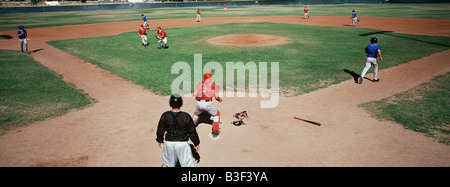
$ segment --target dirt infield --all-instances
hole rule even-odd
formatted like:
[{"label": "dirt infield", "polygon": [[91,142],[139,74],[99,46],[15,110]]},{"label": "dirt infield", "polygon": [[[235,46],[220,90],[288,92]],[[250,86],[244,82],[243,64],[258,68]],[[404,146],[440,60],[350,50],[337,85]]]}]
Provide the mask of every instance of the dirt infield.
[{"label": "dirt infield", "polygon": [[[376,120],[357,106],[361,103],[384,98],[409,89],[429,80],[435,76],[449,72],[448,60],[450,49],[412,62],[384,70],[379,72],[381,81],[377,83],[366,82],[361,85],[355,84],[352,79],[314,92],[295,97],[281,97],[278,107],[273,109],[263,109],[259,107],[260,98],[225,98],[223,103],[214,103],[223,113],[220,140],[214,141],[209,138],[211,127],[203,124],[197,128],[201,141],[200,147],[201,162],[196,166],[450,166],[450,147],[391,122],[381,122]],[[140,21],[67,26],[47,28],[29,29],[29,47],[33,57],[44,65],[64,76],[64,80],[74,84],[99,102],[83,110],[70,112],[64,116],[52,118],[10,132],[0,137],[0,166],[160,166],[161,154],[162,150],[157,146],[155,131],[160,115],[169,108],[167,96],[157,96],[140,86],[123,79],[67,53],[44,43],[46,41],[120,34],[124,32],[137,31]],[[161,24],[165,28],[247,22],[268,22],[319,25],[346,27],[352,24],[348,17],[316,17],[306,20],[296,16],[264,17],[207,18],[200,23],[193,23],[193,19],[150,20],[152,29]],[[445,36],[450,37],[450,20],[437,20],[361,17],[357,27],[377,29],[394,32]],[[245,120],[248,125],[236,127],[230,124],[233,119],[230,115],[247,109],[251,118]],[[0,40],[0,48],[18,50],[18,41],[14,39]],[[195,106],[194,98],[185,98],[183,110],[192,113]],[[294,116],[321,122],[322,126],[315,126],[293,119]],[[5,31],[0,34],[15,36],[15,31]]]},{"label": "dirt infield", "polygon": [[282,45],[290,43],[291,38],[272,35],[252,34],[235,34],[231,35],[227,35],[209,38],[205,40],[205,42],[216,45],[221,45],[242,46],[273,46]]}]

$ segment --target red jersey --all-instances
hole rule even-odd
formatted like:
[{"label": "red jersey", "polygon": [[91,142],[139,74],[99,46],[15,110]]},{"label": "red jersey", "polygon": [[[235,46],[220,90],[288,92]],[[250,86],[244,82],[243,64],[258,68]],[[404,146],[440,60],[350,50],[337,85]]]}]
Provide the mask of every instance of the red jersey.
[{"label": "red jersey", "polygon": [[198,14],[200,14],[200,10],[198,8],[197,13]]},{"label": "red jersey", "polygon": [[163,38],[167,37],[167,33],[166,35],[165,31],[161,30],[159,30],[158,29],[157,34],[159,34],[161,38]]},{"label": "red jersey", "polygon": [[146,31],[146,29],[145,28],[141,28],[138,30],[140,36],[141,35],[145,35]]},{"label": "red jersey", "polygon": [[198,100],[212,100],[212,97],[219,93],[219,88],[214,82],[206,81],[202,81],[196,86],[194,90],[197,94],[196,96]]},{"label": "red jersey", "polygon": [[308,13],[308,9],[306,7],[304,10],[304,13]]},{"label": "red jersey", "polygon": [[226,5],[224,3],[223,7],[226,8]]}]

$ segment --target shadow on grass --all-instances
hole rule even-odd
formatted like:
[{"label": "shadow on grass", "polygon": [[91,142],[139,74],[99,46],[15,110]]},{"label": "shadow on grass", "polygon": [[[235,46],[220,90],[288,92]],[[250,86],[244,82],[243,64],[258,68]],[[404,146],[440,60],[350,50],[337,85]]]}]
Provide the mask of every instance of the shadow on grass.
[{"label": "shadow on grass", "polygon": [[446,47],[450,47],[450,45],[439,43],[427,41],[410,37],[402,36],[393,34],[393,31],[377,31],[375,32],[371,32],[360,34],[358,35],[363,36],[367,36],[379,34],[383,34],[386,35],[400,38],[405,39],[411,40],[419,42],[427,43],[429,44],[441,46]]}]

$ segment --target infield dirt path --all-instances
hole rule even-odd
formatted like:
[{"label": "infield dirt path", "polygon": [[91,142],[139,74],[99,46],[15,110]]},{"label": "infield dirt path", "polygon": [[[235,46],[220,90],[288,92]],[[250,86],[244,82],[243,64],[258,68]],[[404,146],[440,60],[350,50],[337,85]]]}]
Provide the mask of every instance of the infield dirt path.
[{"label": "infield dirt path", "polygon": [[[314,92],[295,97],[281,97],[278,107],[273,109],[260,109],[260,98],[225,98],[223,103],[215,103],[222,115],[222,122],[220,139],[216,141],[209,138],[211,127],[203,124],[197,128],[201,141],[200,151],[201,162],[196,166],[450,166],[450,147],[412,131],[392,122],[379,122],[356,105],[364,102],[381,99],[406,90],[427,81],[436,76],[450,71],[448,60],[450,49],[409,63],[380,71],[381,82],[375,83],[366,80],[362,85],[355,84],[349,75],[349,80]],[[130,22],[108,23],[29,29],[31,54],[37,61],[64,76],[64,80],[74,84],[99,102],[83,110],[72,111],[63,116],[53,118],[11,131],[0,137],[0,166],[160,166],[162,148],[157,147],[155,131],[160,115],[168,109],[168,96],[158,96],[140,86],[123,79],[67,53],[44,43],[45,41],[113,35],[136,30],[141,23],[139,20]],[[194,19],[150,20],[153,30],[158,24],[165,28],[247,22],[269,22],[334,26],[349,26],[351,22],[349,17],[313,17],[307,20],[295,16],[285,17],[204,18],[203,23],[193,23]],[[450,20],[435,20],[388,18],[371,18],[365,17],[357,26],[403,33],[435,35],[450,37]],[[231,114],[247,109],[251,118],[245,120],[248,125],[236,127],[230,124],[232,120]],[[0,48],[17,50],[18,43],[15,38],[8,40],[0,40]],[[322,126],[318,127],[293,119],[294,115],[321,122]],[[193,98],[185,98],[184,110],[192,114],[195,103]],[[15,31],[0,32],[0,34],[15,36]]]}]

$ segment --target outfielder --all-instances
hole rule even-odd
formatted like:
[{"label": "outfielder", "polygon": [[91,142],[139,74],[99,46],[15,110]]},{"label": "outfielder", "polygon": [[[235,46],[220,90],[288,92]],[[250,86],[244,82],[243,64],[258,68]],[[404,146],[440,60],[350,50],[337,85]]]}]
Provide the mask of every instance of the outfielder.
[{"label": "outfielder", "polygon": [[183,105],[183,101],[182,97],[178,94],[174,94],[170,96],[169,104],[172,109],[163,113],[159,121],[156,134],[157,136],[156,140],[161,149],[161,144],[165,144],[164,145],[162,156],[162,163],[161,167],[175,167],[178,160],[182,167],[194,167],[194,163],[191,148],[188,142],[189,138],[194,144],[194,148],[198,153],[200,141],[195,127],[192,120],[191,116],[187,113],[180,110],[181,106]]},{"label": "outfielder", "polygon": [[197,11],[197,16],[195,22],[201,22],[201,18],[200,13],[201,15],[199,7]]},{"label": "outfielder", "polygon": [[212,103],[213,96],[218,102],[222,102],[222,98],[219,97],[219,89],[217,85],[212,81],[212,73],[208,72],[204,74],[204,81],[200,82],[195,88],[193,94],[197,101],[197,103],[193,117],[194,124],[197,126],[198,125],[199,115],[204,112],[207,112],[213,116],[213,122],[212,133],[213,137],[217,137],[220,133],[220,127],[219,129],[220,121],[220,113],[217,109]]},{"label": "outfielder", "polygon": [[367,54],[366,63],[365,67],[362,72],[361,77],[358,78],[358,84],[361,84],[363,80],[364,77],[369,69],[373,64],[374,68],[374,77],[373,81],[376,82],[380,81],[379,80],[377,77],[378,71],[378,67],[377,56],[379,56],[380,60],[382,60],[381,51],[380,45],[379,47],[377,44],[377,40],[379,40],[375,37],[372,37],[370,41],[372,43],[367,46],[366,46],[365,50]]},{"label": "outfielder", "polygon": [[143,25],[145,26],[147,30],[149,30],[149,26],[147,22],[147,17],[143,15],[145,14],[141,14],[142,18],[143,22],[144,21]]},{"label": "outfielder", "polygon": [[145,30],[144,25],[141,25],[141,27],[138,31],[140,37],[141,37],[143,45],[145,46],[143,47],[147,47],[148,45],[147,39],[146,34],[147,36],[146,29]]},{"label": "outfielder", "polygon": [[20,44],[21,52],[24,53],[23,46],[25,43],[25,49],[26,53],[30,53],[28,51],[27,43],[28,45],[27,40],[27,32],[21,24],[19,27],[19,30],[17,31],[17,35],[19,39]]},{"label": "outfielder", "polygon": [[[164,30],[161,29],[161,27],[160,25],[157,29],[157,32],[156,37],[158,40],[158,49],[162,49],[160,48],[166,49],[167,48],[166,44],[167,46],[167,35]],[[164,44],[164,45],[165,46],[161,47],[161,42],[165,43]]]}]

